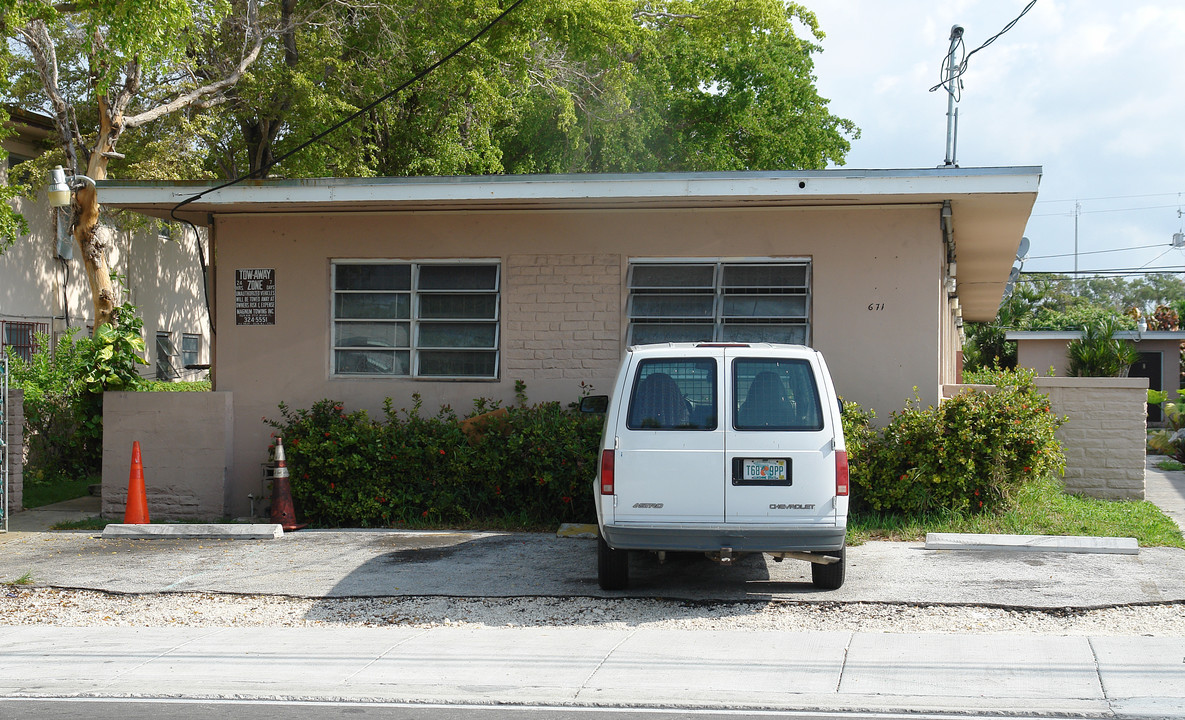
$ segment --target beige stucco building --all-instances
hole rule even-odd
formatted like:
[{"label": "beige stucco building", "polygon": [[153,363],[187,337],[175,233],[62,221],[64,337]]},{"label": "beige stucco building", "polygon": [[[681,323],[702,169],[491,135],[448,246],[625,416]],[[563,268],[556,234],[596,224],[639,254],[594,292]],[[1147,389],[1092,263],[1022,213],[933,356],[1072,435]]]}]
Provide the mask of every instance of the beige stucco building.
[{"label": "beige stucco building", "polygon": [[[100,229],[108,245],[108,264],[122,276],[120,301],[127,300],[138,306],[143,319],[149,365],[141,370],[145,376],[168,380],[195,380],[203,378],[211,356],[209,326],[206,319],[199,254],[206,250],[195,235],[169,223],[120,230],[105,222]],[[43,192],[16,200],[15,209],[24,216],[30,231],[0,255],[0,350],[11,347],[27,359],[35,351],[37,332],[55,339],[71,327],[85,334],[93,330],[94,316],[91,293],[77,244],[69,233],[69,208],[52,208]],[[53,130],[52,121],[44,116],[10,109],[15,134],[3,140],[3,148],[10,153],[0,173],[47,151]]]},{"label": "beige stucco building", "polygon": [[406,407],[418,392],[429,410],[446,403],[463,412],[477,396],[513,402],[515,381],[523,380],[531,401],[577,399],[583,383],[606,391],[626,345],[657,340],[774,340],[809,344],[824,352],[841,395],[886,416],[916,393],[928,404],[939,401],[942,385],[958,382],[961,321],[993,319],[1037,192],[1039,167],[688,174],[369,179],[248,182],[212,191],[208,185],[108,181],[98,184],[101,203],[162,218],[188,198],[176,212],[210,233],[214,319],[213,374],[215,390],[230,393],[234,446],[225,494],[227,515],[245,514],[249,493],[258,494],[270,429],[260,418],[276,418],[280,401],[298,409],[326,397],[375,412],[387,397]]}]

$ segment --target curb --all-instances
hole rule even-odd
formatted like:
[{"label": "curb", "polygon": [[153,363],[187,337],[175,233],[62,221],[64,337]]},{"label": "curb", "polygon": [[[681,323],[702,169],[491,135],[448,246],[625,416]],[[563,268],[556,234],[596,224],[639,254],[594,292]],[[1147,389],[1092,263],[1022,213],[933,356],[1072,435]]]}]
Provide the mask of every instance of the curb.
[{"label": "curb", "polygon": [[1136,538],[1104,537],[985,534],[928,533],[926,537],[925,550],[977,550],[981,551],[1004,550],[1026,552],[1050,552],[1135,555],[1140,551]]},{"label": "curb", "polygon": [[282,526],[278,524],[244,524],[238,525],[222,524],[108,524],[101,534],[103,539],[119,538],[161,539],[168,538],[235,539],[280,539],[284,533]]}]

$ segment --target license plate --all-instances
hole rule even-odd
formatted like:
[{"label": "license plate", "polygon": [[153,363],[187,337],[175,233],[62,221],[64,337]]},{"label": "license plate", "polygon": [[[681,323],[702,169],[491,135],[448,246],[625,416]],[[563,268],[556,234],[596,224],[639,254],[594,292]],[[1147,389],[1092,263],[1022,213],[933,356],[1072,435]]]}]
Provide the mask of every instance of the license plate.
[{"label": "license plate", "polygon": [[742,481],[785,481],[787,477],[787,461],[780,459],[745,459],[742,464]]}]

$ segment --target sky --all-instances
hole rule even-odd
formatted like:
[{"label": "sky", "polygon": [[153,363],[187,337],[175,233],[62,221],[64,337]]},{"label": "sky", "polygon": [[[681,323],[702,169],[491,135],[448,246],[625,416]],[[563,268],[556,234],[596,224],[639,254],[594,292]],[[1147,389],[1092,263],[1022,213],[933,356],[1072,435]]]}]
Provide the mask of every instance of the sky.
[{"label": "sky", "polygon": [[[1024,271],[1070,271],[1075,267],[1075,234],[1079,269],[1158,268],[1185,270],[1185,250],[1171,248],[1172,236],[1184,228],[1180,212],[1185,203],[1185,3],[1101,0],[1039,0],[1010,30],[970,58],[962,80],[956,160],[959,167],[1043,166],[1039,195],[1024,235],[1032,242]],[[831,112],[854,121],[863,132],[845,159],[848,168],[916,168],[941,166],[945,158],[947,93],[928,90],[938,83],[953,24],[962,25],[967,52],[980,46],[1020,14],[1029,0],[804,0],[826,34],[815,60],[818,92],[831,100]]]}]

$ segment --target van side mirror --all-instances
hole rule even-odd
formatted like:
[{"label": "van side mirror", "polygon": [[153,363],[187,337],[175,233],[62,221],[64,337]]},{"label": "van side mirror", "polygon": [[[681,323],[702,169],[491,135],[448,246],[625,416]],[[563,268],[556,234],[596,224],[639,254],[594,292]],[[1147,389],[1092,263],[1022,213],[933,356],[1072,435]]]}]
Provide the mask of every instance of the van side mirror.
[{"label": "van side mirror", "polygon": [[595,395],[591,396],[586,396],[581,399],[579,410],[583,413],[591,413],[602,414],[606,412],[609,399],[607,395]]},{"label": "van side mirror", "polygon": [[838,399],[839,410],[841,418],[844,414],[844,404],[842,399]]}]

